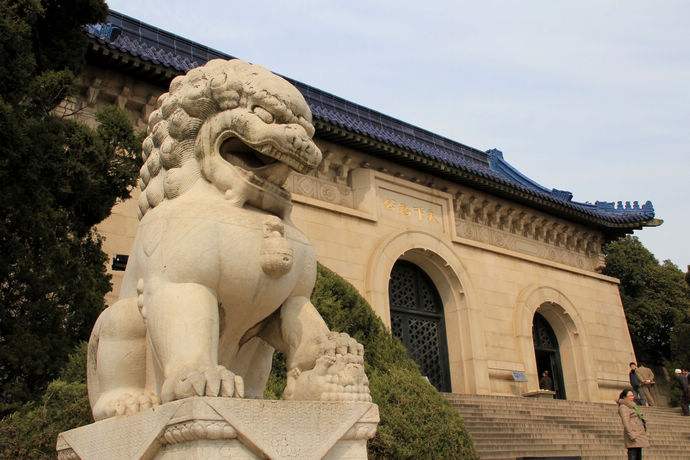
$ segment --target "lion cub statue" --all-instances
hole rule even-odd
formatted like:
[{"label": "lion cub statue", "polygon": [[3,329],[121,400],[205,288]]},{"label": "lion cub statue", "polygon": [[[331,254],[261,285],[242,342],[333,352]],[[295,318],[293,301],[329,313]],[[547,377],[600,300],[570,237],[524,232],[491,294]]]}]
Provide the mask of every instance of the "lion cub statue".
[{"label": "lion cub statue", "polygon": [[312,139],[314,132],[310,109],[297,88],[262,67],[237,60],[215,60],[174,79],[149,118],[148,135],[143,143],[144,164],[140,172],[139,225],[118,301],[100,314],[90,338],[88,356],[88,393],[95,420],[117,415],[132,414],[155,405],[193,396],[261,398],[269,375],[274,349],[285,354],[289,374],[284,399],[372,401],[363,365],[363,347],[346,334],[331,332],[309,299],[316,279],[316,253],[306,237],[290,222],[291,198],[284,185],[291,171],[309,173],[321,163],[321,152]]}]

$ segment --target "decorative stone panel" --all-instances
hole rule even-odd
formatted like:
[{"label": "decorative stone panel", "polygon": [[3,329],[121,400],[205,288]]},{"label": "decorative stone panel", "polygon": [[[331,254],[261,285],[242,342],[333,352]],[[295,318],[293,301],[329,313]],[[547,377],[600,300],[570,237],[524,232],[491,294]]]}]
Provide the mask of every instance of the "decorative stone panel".
[{"label": "decorative stone panel", "polygon": [[569,265],[587,270],[598,271],[603,265],[603,256],[602,252],[603,236],[599,232],[531,210],[527,208],[474,191],[458,191],[455,195],[454,202],[457,236]]},{"label": "decorative stone panel", "polygon": [[290,192],[329,203],[343,206],[353,208],[354,206],[352,189],[346,184],[342,183],[338,183],[332,180],[296,173],[292,173],[289,177],[286,187]]},{"label": "decorative stone panel", "polygon": [[265,458],[278,459],[366,459],[366,441],[374,436],[379,419],[378,406],[364,402],[336,402],[249,400],[226,398],[195,397],[169,403],[129,416],[114,417],[61,433],[57,441],[58,458],[63,460],[136,458],[169,459],[203,458],[208,459],[234,458],[251,459]]}]

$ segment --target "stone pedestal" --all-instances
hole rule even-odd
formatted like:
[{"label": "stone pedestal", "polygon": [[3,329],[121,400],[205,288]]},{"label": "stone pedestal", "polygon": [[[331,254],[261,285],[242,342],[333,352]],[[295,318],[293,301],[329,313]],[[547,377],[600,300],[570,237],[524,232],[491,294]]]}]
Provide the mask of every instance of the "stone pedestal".
[{"label": "stone pedestal", "polygon": [[61,433],[57,441],[58,458],[62,460],[83,459],[204,459],[255,459],[260,458],[283,459],[367,459],[366,441],[374,436],[379,418],[378,408],[375,404],[363,402],[332,402],[249,400],[226,398],[195,397],[162,405],[131,416],[119,416]]},{"label": "stone pedestal", "polygon": [[540,389],[535,391],[523,393],[522,396],[525,397],[537,398],[546,399],[554,399],[554,397],[556,393],[553,391]]}]

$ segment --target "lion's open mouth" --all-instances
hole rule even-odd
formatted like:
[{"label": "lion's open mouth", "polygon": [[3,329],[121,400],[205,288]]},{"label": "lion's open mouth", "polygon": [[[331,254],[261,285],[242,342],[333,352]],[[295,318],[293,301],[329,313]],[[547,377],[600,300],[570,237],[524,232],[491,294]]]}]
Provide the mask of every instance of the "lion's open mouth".
[{"label": "lion's open mouth", "polygon": [[279,188],[284,188],[291,169],[288,165],[266,155],[246,144],[240,139],[236,137],[231,137],[224,142],[221,147],[220,152],[223,158],[228,162],[235,166],[252,173],[262,179]]}]

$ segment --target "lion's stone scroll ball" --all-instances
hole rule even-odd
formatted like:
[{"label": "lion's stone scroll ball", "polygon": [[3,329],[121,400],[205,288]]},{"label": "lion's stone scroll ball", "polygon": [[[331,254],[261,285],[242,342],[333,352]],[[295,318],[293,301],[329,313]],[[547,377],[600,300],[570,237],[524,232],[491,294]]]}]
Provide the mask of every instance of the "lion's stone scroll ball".
[{"label": "lion's stone scroll ball", "polygon": [[300,92],[288,82],[261,67],[236,60],[214,60],[171,81],[169,92],[162,95],[149,119],[148,136],[143,143],[144,164],[140,172],[140,222],[118,301],[100,315],[90,338],[88,357],[88,392],[95,420],[126,414],[132,414],[158,404],[194,396],[261,397],[269,375],[274,349],[284,352],[289,373],[284,400],[371,401],[363,363],[363,347],[348,335],[330,331],[309,299],[317,276],[314,248],[290,220],[291,198],[284,184],[291,170],[307,174],[319,165],[322,154],[312,140],[314,132],[310,110]]}]

